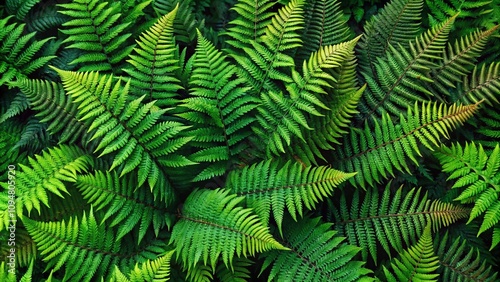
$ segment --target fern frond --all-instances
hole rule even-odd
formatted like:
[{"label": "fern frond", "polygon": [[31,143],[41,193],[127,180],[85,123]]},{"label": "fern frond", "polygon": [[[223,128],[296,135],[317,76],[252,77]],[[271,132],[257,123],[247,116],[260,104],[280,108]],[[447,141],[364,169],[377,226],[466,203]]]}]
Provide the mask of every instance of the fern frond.
[{"label": "fern frond", "polygon": [[276,3],[273,1],[263,0],[239,0],[231,9],[235,11],[238,15],[235,19],[228,23],[230,26],[225,34],[231,39],[226,39],[226,43],[233,47],[229,52],[237,53],[244,48],[252,48],[250,41],[259,42],[265,33],[267,27],[271,24],[271,20],[274,16],[273,8]]},{"label": "fern frond", "polygon": [[47,192],[50,192],[64,199],[62,192],[69,194],[63,182],[75,182],[77,173],[86,172],[93,164],[93,159],[81,149],[75,146],[61,145],[57,147],[51,148],[39,155],[35,155],[35,158],[28,158],[29,166],[18,164],[22,170],[17,175],[16,184],[17,192],[16,209],[18,217],[23,217],[23,209],[26,208],[29,214],[34,207],[40,214],[40,202],[49,207],[49,196]]},{"label": "fern frond", "polygon": [[132,23],[120,21],[123,17],[121,13],[121,4],[118,2],[111,3],[100,0],[77,0],[66,4],[58,4],[62,9],[58,11],[64,15],[71,17],[71,20],[64,22],[61,32],[69,36],[64,41],[64,43],[72,43],[66,48],[75,48],[83,51],[85,53],[70,63],[72,64],[81,64],[80,71],[116,71],[124,58],[129,55],[134,47],[134,45],[129,45],[127,41],[131,34],[122,32]]},{"label": "fern frond", "polygon": [[264,259],[261,273],[272,265],[267,281],[358,281],[362,278],[371,271],[363,267],[363,262],[354,260],[354,258],[359,251],[358,247],[343,243],[344,238],[337,236],[337,232],[331,229],[332,224],[320,222],[320,218],[302,218],[298,223],[288,219],[285,224],[284,241],[284,245],[291,249],[287,252],[273,250],[262,255]]},{"label": "fern frond", "polygon": [[58,12],[55,6],[50,5],[45,7],[42,9],[32,10],[29,15],[30,20],[26,23],[28,28],[30,31],[45,32],[55,29],[59,27],[68,20],[68,17],[59,13]]},{"label": "fern frond", "polygon": [[340,2],[335,0],[334,1],[322,0],[314,0],[306,2],[304,9],[304,15],[305,27],[302,32],[301,37],[303,45],[298,52],[295,60],[299,62],[303,61],[309,58],[312,53],[320,49],[321,46],[335,45],[349,40],[351,36],[351,32],[347,24],[347,19],[343,14],[340,8]]},{"label": "fern frond", "polygon": [[221,264],[220,263],[216,269],[216,277],[222,282],[242,282],[251,281],[251,273],[249,268],[253,265],[252,261],[246,258],[235,258],[233,261],[233,269],[228,268]]},{"label": "fern frond", "polygon": [[182,88],[179,84],[179,80],[172,75],[178,69],[178,63],[175,57],[177,50],[174,40],[173,33],[173,26],[174,20],[178,9],[177,5],[174,10],[162,17],[151,27],[146,31],[142,33],[137,42],[138,47],[134,48],[134,54],[129,55],[130,59],[126,61],[132,66],[123,70],[132,77],[131,84],[131,92],[137,97],[145,95],[148,97],[147,101],[157,100],[156,105],[161,108],[175,107],[177,100],[177,90]]},{"label": "fern frond", "polygon": [[85,138],[85,131],[88,126],[88,122],[82,122],[77,119],[77,111],[78,105],[73,103],[70,95],[66,96],[62,85],[52,81],[44,80],[39,80],[21,79],[8,85],[17,87],[25,94],[31,106],[32,110],[38,111],[35,116],[39,118],[41,123],[48,123],[47,131],[53,135],[58,136],[60,143],[73,143],[80,139],[86,144],[89,138]]},{"label": "fern frond", "polygon": [[133,269],[128,275],[128,279],[119,269],[115,264],[115,270],[113,274],[114,279],[118,282],[132,282],[155,281],[168,281],[170,278],[170,260],[173,255],[174,251],[169,251],[163,255],[153,260],[148,260],[143,263],[140,268],[137,263]]},{"label": "fern frond", "polygon": [[427,78],[430,69],[435,67],[435,60],[441,60],[443,50],[448,39],[448,35],[456,17],[456,15],[444,22],[427,30],[425,33],[415,38],[415,40],[409,43],[409,47],[405,49],[402,45],[394,46],[390,45],[385,54],[385,58],[378,58],[374,67],[376,71],[373,75],[366,72],[362,72],[363,76],[368,84],[368,88],[360,103],[361,118],[363,121],[374,115],[379,116],[387,111],[394,116],[398,116],[400,112],[417,101],[423,101],[422,94],[431,96],[432,94],[422,81],[432,83],[431,79]]},{"label": "fern frond", "polygon": [[238,197],[234,194],[229,194],[229,190],[218,189],[214,190],[204,190],[193,191],[185,201],[180,215],[180,220],[174,225],[170,242],[174,245],[177,259],[181,258],[182,263],[189,269],[193,267],[199,262],[210,266],[214,269],[218,259],[221,255],[225,265],[231,268],[234,256],[241,257],[254,256],[255,254],[273,249],[288,250],[275,240],[271,235],[269,231],[252,210],[243,208],[238,205],[245,197]]},{"label": "fern frond", "polygon": [[29,103],[27,98],[26,97],[23,93],[18,93],[12,100],[10,104],[8,109],[0,116],[0,123],[2,123],[6,120],[13,117],[18,115],[25,111],[29,107]]},{"label": "fern frond", "polygon": [[380,121],[373,119],[373,125],[366,123],[364,129],[351,128],[349,135],[345,136],[341,145],[335,147],[334,162],[339,170],[350,172],[355,171],[359,173],[349,181],[353,184],[363,187],[367,185],[373,186],[380,181],[394,175],[394,170],[410,172],[407,162],[408,157],[413,163],[418,164],[415,154],[420,155],[419,143],[431,150],[439,146],[440,137],[448,137],[448,131],[463,123],[477,111],[479,103],[467,106],[457,105],[447,105],[435,103],[423,103],[420,107],[416,102],[413,109],[409,106],[407,116],[399,115],[399,124],[395,124],[387,112]]},{"label": "fern frond", "polygon": [[236,76],[236,67],[228,62],[227,58],[211,44],[208,40],[198,33],[198,41],[193,64],[193,70],[189,80],[191,95],[182,101],[181,106],[188,109],[177,115],[191,122],[194,126],[190,134],[194,136],[192,144],[201,149],[191,155],[190,159],[196,162],[206,162],[210,163],[203,171],[194,177],[194,181],[206,180],[224,174],[239,153],[247,148],[246,141],[251,132],[250,127],[255,120],[251,111],[257,106],[259,100],[247,94],[251,87],[245,87],[245,80]]},{"label": "fern frond", "polygon": [[25,24],[20,24],[15,23],[7,24],[12,17],[11,15],[0,20],[0,86],[4,85],[7,82],[12,80],[16,77],[20,78],[25,77],[40,68],[53,58],[55,56],[42,56],[35,59],[35,55],[48,41],[54,39],[50,37],[38,41],[35,38],[36,33],[35,32],[24,34]]},{"label": "fern frond", "polygon": [[303,129],[312,130],[307,121],[306,115],[309,114],[317,116],[323,116],[322,112],[330,109],[324,104],[322,96],[327,93],[325,89],[329,88],[331,83],[335,82],[333,77],[323,70],[341,67],[341,62],[351,55],[353,50],[359,38],[359,37],[350,41],[335,45],[321,47],[320,50],[312,54],[309,60],[304,62],[302,70],[303,75],[292,69],[292,80],[286,87],[288,91],[286,97],[283,93],[265,92],[261,93],[262,106],[257,108],[258,112],[257,119],[260,126],[257,130],[263,143],[267,145],[266,152],[274,154],[285,152],[285,147],[291,145],[292,136],[305,141],[303,134]]},{"label": "fern frond", "polygon": [[47,129],[45,124],[39,122],[39,120],[35,118],[30,118],[25,125],[21,136],[19,140],[13,148],[27,148],[31,151],[37,152],[41,150],[50,146],[51,144],[51,137],[48,133],[46,129]]},{"label": "fern frond", "polygon": [[414,39],[419,32],[421,21],[421,14],[423,6],[423,0],[392,0],[365,24],[364,28],[365,32],[365,36],[361,40],[360,45],[360,69],[371,76],[376,74],[375,65],[379,57],[384,57],[390,46],[395,47],[400,45],[404,48],[409,47],[409,41]]},{"label": "fern frond", "polygon": [[465,76],[462,83],[458,84],[457,97],[451,97],[456,101],[460,101],[464,103],[475,103],[484,99],[487,104],[492,105],[500,103],[499,95],[500,91],[500,62],[495,62],[497,63],[485,64],[481,66],[476,66],[470,75],[471,76]]},{"label": "fern frond", "polygon": [[481,110],[481,114],[479,118],[480,123],[476,132],[481,134],[486,137],[479,137],[473,142],[480,143],[485,147],[494,148],[498,144],[498,140],[500,140],[500,112],[495,108],[488,107]]},{"label": "fern frond", "polygon": [[93,119],[87,131],[92,133],[92,140],[96,139],[100,141],[95,151],[101,151],[101,156],[116,152],[110,170],[120,167],[121,176],[138,168],[138,182],[139,186],[147,181],[155,196],[169,203],[173,200],[173,187],[164,168],[193,164],[188,159],[175,153],[179,148],[188,143],[191,137],[178,137],[178,133],[188,128],[179,122],[170,121],[160,122],[160,117],[168,110],[154,108],[155,101],[142,105],[143,96],[132,101],[128,101],[128,96],[130,81],[123,87],[120,79],[114,84],[112,75],[101,75],[95,72],[77,73],[55,69],[61,77],[66,92],[78,106],[78,118],[83,121]]},{"label": "fern frond", "polygon": [[432,70],[430,77],[434,82],[430,85],[441,94],[449,95],[449,88],[455,88],[457,83],[461,82],[463,76],[468,74],[484,48],[490,36],[500,27],[497,24],[497,26],[482,32],[477,31],[462,37],[455,41],[453,45],[449,43],[446,50],[443,51],[443,59],[439,67]]},{"label": "fern frond", "polygon": [[33,6],[34,6],[40,2],[40,0],[6,0],[6,7],[10,14],[15,14],[16,18],[20,20],[24,20],[29,11],[31,10]]},{"label": "fern frond", "polygon": [[241,75],[253,86],[252,91],[255,96],[270,90],[277,92],[280,90],[279,83],[283,82],[288,83],[292,82],[292,79],[288,73],[288,68],[295,66],[293,57],[287,53],[301,46],[302,42],[298,33],[303,24],[303,12],[304,0],[292,0],[285,6],[280,9],[276,15],[272,18],[270,23],[265,30],[265,34],[260,37],[259,41],[250,41],[251,47],[244,47],[242,52],[234,53],[230,55],[242,66]]},{"label": "fern frond", "polygon": [[465,203],[473,202],[474,206],[470,214],[468,223],[480,216],[484,215],[484,219],[478,231],[478,235],[491,228],[497,224],[500,220],[500,145],[498,145],[488,154],[481,145],[478,146],[474,143],[466,143],[464,148],[459,144],[454,144],[450,147],[442,146],[439,151],[435,151],[435,155],[439,160],[442,166],[443,171],[450,174],[447,180],[456,180],[452,188],[465,188],[455,200]]},{"label": "fern frond", "polygon": [[245,196],[247,206],[252,207],[262,220],[264,224],[268,224],[271,213],[276,222],[281,234],[284,214],[286,208],[294,220],[297,220],[297,215],[303,217],[304,207],[310,210],[314,209],[317,203],[332,195],[335,188],[343,182],[355,175],[355,173],[346,173],[323,166],[319,167],[308,167],[304,168],[298,163],[294,163],[288,162],[282,166],[279,162],[268,160],[269,161],[260,162],[244,168],[240,171],[231,171],[228,175],[226,182],[226,188],[239,195]]},{"label": "fern frond", "polygon": [[492,266],[482,259],[479,252],[476,249],[469,246],[467,241],[459,237],[452,241],[448,236],[448,232],[446,232],[444,236],[435,241],[434,247],[439,258],[439,265],[438,272],[443,282],[444,281],[480,281],[491,282],[496,281],[496,277],[498,273],[493,271]]},{"label": "fern frond", "polygon": [[176,41],[183,42],[188,44],[192,42],[196,37],[196,29],[202,29],[204,26],[204,22],[200,21],[196,18],[192,8],[193,4],[191,0],[185,0],[181,1],[177,0],[155,0],[153,3],[153,7],[158,15],[164,15],[174,10],[177,4],[178,6],[177,15],[174,20],[174,29]]},{"label": "fern frond", "polygon": [[118,226],[116,240],[119,240],[133,229],[137,227],[138,231],[137,239],[139,245],[151,225],[158,236],[159,231],[167,225],[170,229],[171,219],[164,208],[164,203],[154,199],[152,194],[138,186],[136,177],[130,173],[127,177],[119,178],[116,172],[105,172],[97,171],[93,174],[83,175],[78,175],[76,179],[76,186],[80,191],[84,199],[88,201],[97,210],[103,209],[105,212],[100,223],[112,219],[108,226],[111,227]]},{"label": "fern frond", "polygon": [[352,197],[352,201],[348,202],[344,192],[341,197],[338,209],[333,209],[333,216],[336,222],[335,227],[341,235],[347,237],[349,244],[360,246],[362,250],[362,258],[366,261],[369,254],[376,264],[379,260],[376,249],[380,246],[390,256],[393,249],[401,253],[404,247],[416,242],[428,222],[435,231],[454,222],[469,216],[470,209],[461,206],[442,202],[438,200],[429,200],[426,192],[422,197],[420,189],[413,189],[404,195],[400,187],[393,195],[387,186],[381,196],[376,189],[368,189],[364,197],[360,199],[360,190],[356,190]]},{"label": "fern frond", "polygon": [[439,276],[436,271],[439,266],[439,261],[434,252],[430,225],[427,225],[418,242],[413,246],[401,254],[400,258],[391,259],[391,266],[393,273],[391,273],[384,265],[383,269],[388,282],[405,281],[436,281]]},{"label": "fern frond", "polygon": [[64,281],[91,281],[92,277],[97,276],[104,276],[113,265],[118,264],[120,245],[119,241],[114,241],[114,234],[104,225],[98,224],[91,209],[87,215],[85,212],[80,221],[78,218],[72,218],[67,222],[39,222],[26,218],[22,220],[24,224],[36,243],[44,261],[47,262],[47,269],[59,270],[63,265],[65,266]]},{"label": "fern frond", "polygon": [[311,126],[315,130],[309,130],[304,132],[304,142],[297,140],[293,142],[294,146],[290,148],[292,153],[309,166],[312,163],[316,164],[315,156],[325,161],[324,151],[333,150],[333,145],[340,143],[339,138],[348,133],[346,130],[350,123],[352,118],[358,113],[357,108],[358,103],[367,85],[358,88],[357,74],[356,71],[357,64],[354,52],[350,52],[350,54],[342,60],[339,67],[323,70],[334,79],[330,84],[331,87],[324,87],[328,95],[320,96],[325,101],[325,105],[330,109],[324,113],[324,116],[308,115]]}]

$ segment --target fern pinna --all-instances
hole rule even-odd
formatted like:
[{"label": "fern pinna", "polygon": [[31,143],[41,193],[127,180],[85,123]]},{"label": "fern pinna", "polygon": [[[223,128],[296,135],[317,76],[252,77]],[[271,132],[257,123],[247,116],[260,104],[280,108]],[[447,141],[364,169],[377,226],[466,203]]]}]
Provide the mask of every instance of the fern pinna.
[{"label": "fern pinna", "polygon": [[[495,281],[500,239],[498,188],[500,118],[497,112],[500,84],[498,54],[498,1],[413,0],[367,1],[288,0],[282,1],[260,0],[64,0],[9,0],[0,6],[0,93],[0,255],[6,258],[15,247],[15,258],[0,262],[0,281],[411,281]],[[360,21],[360,7],[374,7],[364,12],[366,21]],[[12,219],[18,220],[12,234]],[[463,29],[465,19],[471,28]]]}]

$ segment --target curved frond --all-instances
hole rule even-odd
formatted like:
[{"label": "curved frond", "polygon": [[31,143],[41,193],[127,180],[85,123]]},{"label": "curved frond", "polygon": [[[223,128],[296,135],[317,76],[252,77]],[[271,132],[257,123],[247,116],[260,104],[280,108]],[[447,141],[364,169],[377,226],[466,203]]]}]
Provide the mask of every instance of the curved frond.
[{"label": "curved frond", "polygon": [[443,59],[438,68],[432,70],[430,77],[434,82],[430,84],[439,94],[449,95],[449,88],[455,88],[457,83],[462,82],[462,77],[466,75],[470,72],[472,67],[477,60],[485,46],[490,36],[495,33],[499,27],[498,25],[483,32],[477,31],[457,39],[453,44],[449,43],[447,49],[443,51]]},{"label": "curved frond", "polygon": [[214,190],[203,189],[192,192],[185,201],[180,215],[180,220],[174,225],[171,237],[171,241],[175,248],[177,259],[181,259],[182,263],[189,269],[193,267],[199,262],[214,268],[220,256],[226,266],[232,268],[232,261],[235,256],[240,257],[255,256],[255,254],[273,249],[288,250],[288,248],[284,247],[273,238],[268,229],[260,220],[253,210],[240,207],[237,205],[245,199],[229,193],[229,190],[218,189]]},{"label": "curved frond", "polygon": [[141,103],[145,96],[128,102],[129,82],[123,87],[120,79],[115,83],[112,75],[101,75],[95,72],[85,73],[70,72],[56,69],[61,77],[66,92],[78,106],[78,118],[83,121],[91,119],[92,121],[88,130],[92,136],[91,140],[98,139],[100,143],[95,150],[101,152],[100,156],[115,153],[114,159],[110,169],[120,168],[121,176],[138,168],[138,186],[147,181],[154,194],[169,203],[173,200],[173,187],[164,168],[182,165],[189,165],[193,163],[182,156],[174,154],[177,150],[188,142],[191,137],[178,137],[178,133],[188,128],[179,122],[170,121],[160,122],[160,118],[167,110],[154,108],[155,101],[145,104]]},{"label": "curved frond", "polygon": [[252,91],[255,96],[271,90],[277,93],[280,89],[279,83],[283,82],[288,83],[292,82],[289,72],[289,68],[295,66],[293,57],[287,53],[301,46],[302,42],[298,33],[303,26],[303,12],[304,0],[292,0],[285,6],[280,9],[273,17],[265,30],[265,34],[263,34],[258,41],[250,40],[251,47],[244,47],[242,52],[235,53],[230,55],[241,65],[241,70],[240,74],[253,86]]},{"label": "curved frond", "polygon": [[379,12],[366,22],[364,27],[365,35],[361,40],[360,45],[360,69],[372,75],[376,74],[375,68],[378,58],[385,56],[390,46],[395,47],[399,45],[406,49],[409,45],[408,42],[416,37],[420,30],[421,18],[421,14],[423,6],[423,0],[392,0],[382,8]]},{"label": "curved frond", "polygon": [[193,70],[189,80],[191,95],[182,101],[181,106],[188,109],[177,115],[184,118],[194,125],[190,133],[194,137],[192,141],[200,150],[191,155],[190,159],[196,162],[210,163],[194,178],[195,181],[204,180],[224,174],[239,153],[247,148],[246,142],[251,132],[250,127],[255,120],[251,111],[257,106],[259,100],[247,94],[251,87],[246,87],[243,79],[236,76],[236,67],[228,62],[227,57],[215,48],[208,40],[198,33],[199,37],[193,64]]},{"label": "curved frond", "polygon": [[409,249],[404,251],[400,256],[400,258],[396,258],[391,261],[392,272],[388,270],[384,265],[383,270],[388,282],[407,281],[438,281],[439,274],[436,271],[439,266],[439,261],[434,252],[430,225],[427,225],[422,235],[417,243]]},{"label": "curved frond", "polygon": [[136,178],[133,174],[119,178],[116,172],[105,172],[97,171],[93,174],[83,175],[78,175],[76,179],[76,186],[82,194],[84,199],[88,201],[97,210],[104,210],[104,214],[100,223],[110,220],[108,227],[118,226],[116,240],[120,239],[134,229],[138,229],[137,241],[140,243],[148,229],[152,226],[157,235],[161,229],[171,225],[171,219],[164,207],[164,203],[154,199],[152,194],[144,187],[138,187]]},{"label": "curved frond", "polygon": [[440,266],[438,270],[442,281],[465,281],[469,282],[478,281],[492,282],[496,280],[498,273],[492,269],[493,266],[488,264],[480,255],[480,254],[476,249],[469,246],[467,241],[458,237],[451,241],[452,239],[448,237],[448,231],[445,235],[434,243],[435,250],[439,258],[439,264]]},{"label": "curved frond", "polygon": [[157,100],[155,105],[161,108],[173,107],[178,103],[176,91],[182,88],[179,84],[179,80],[173,76],[174,72],[178,70],[178,62],[175,57],[175,53],[178,52],[174,39],[173,32],[173,24],[178,9],[177,5],[174,10],[162,17],[151,27],[146,31],[142,33],[137,42],[138,47],[134,48],[133,53],[129,55],[130,59],[126,61],[133,67],[125,67],[124,71],[132,77],[131,82],[131,93],[137,97],[146,95],[148,101]]},{"label": "curved frond", "polygon": [[286,208],[294,220],[297,220],[297,214],[302,218],[304,211],[304,207],[310,210],[314,209],[317,203],[332,195],[335,188],[343,182],[352,177],[356,173],[345,173],[325,166],[317,167],[303,167],[298,163],[287,162],[284,166],[275,161],[270,160],[268,161],[260,162],[244,168],[240,171],[231,171],[228,176],[226,183],[226,188],[239,195],[245,196],[247,206],[252,207],[262,220],[264,224],[268,224],[271,214],[276,222],[281,233],[284,214]]},{"label": "curved frond", "polygon": [[455,200],[461,201],[463,203],[475,203],[469,218],[469,222],[480,216],[485,216],[478,232],[478,235],[500,223],[500,145],[497,145],[492,151],[488,153],[483,149],[482,145],[477,146],[475,143],[466,143],[464,148],[459,144],[453,144],[449,147],[442,146],[435,154],[442,166],[443,171],[450,174],[447,180],[456,180],[452,188],[465,188]]},{"label": "curved frond", "polygon": [[123,21],[124,18],[121,13],[121,2],[107,2],[100,0],[75,0],[70,3],[57,5],[61,8],[60,13],[71,17],[71,20],[64,22],[61,32],[69,36],[63,42],[71,44],[66,48],[74,48],[82,50],[85,53],[72,61],[71,64],[81,64],[80,71],[111,71],[118,68],[124,58],[130,54],[134,46],[127,43],[127,39],[132,35],[128,33],[123,32],[132,22]]},{"label": "curved frond", "polygon": [[499,92],[500,94],[500,62],[495,62],[497,63],[485,64],[475,67],[470,75],[471,76],[465,76],[462,83],[458,84],[457,97],[453,97],[455,101],[460,101],[464,103],[475,103],[484,99],[487,104],[492,105],[500,103]]},{"label": "curved frond", "polygon": [[413,163],[418,164],[415,155],[420,155],[419,145],[421,144],[431,150],[438,147],[442,137],[448,138],[449,131],[462,124],[477,111],[479,104],[475,104],[466,106],[458,105],[447,106],[443,104],[433,103],[423,103],[420,107],[416,102],[413,109],[409,107],[406,116],[399,114],[399,124],[395,124],[391,117],[386,112],[380,121],[373,119],[373,125],[366,123],[364,129],[351,128],[349,136],[344,137],[342,144],[336,147],[334,162],[339,170],[359,173],[349,181],[364,188],[367,184],[373,186],[382,180],[394,175],[394,170],[410,172],[407,162],[409,158]]},{"label": "curved frond", "polygon": [[251,41],[259,42],[261,37],[265,34],[266,29],[271,23],[271,19],[275,14],[272,9],[276,2],[267,0],[240,0],[231,8],[239,15],[229,23],[230,26],[225,34],[232,39],[225,40],[232,48],[232,52],[236,53],[236,49],[251,48]]},{"label": "curved frond", "polygon": [[[31,109],[39,112],[34,115],[40,118],[40,123],[48,123],[47,131],[58,137],[60,143],[73,143],[78,140],[85,137],[85,131],[88,127],[88,123],[77,119],[77,104],[72,103],[72,97],[66,94],[61,84],[52,81],[44,80],[39,80],[21,79],[10,84],[11,86],[18,87],[26,96],[31,106]],[[82,139],[85,142],[89,140]]]},{"label": "curved frond", "polygon": [[285,148],[290,146],[293,136],[305,142],[303,131],[305,130],[309,131],[314,129],[307,123],[306,115],[323,116],[323,112],[330,110],[324,103],[325,98],[320,96],[327,96],[326,89],[330,88],[335,81],[334,77],[324,70],[341,67],[341,62],[350,56],[359,37],[350,41],[340,44],[321,47],[319,51],[313,53],[308,61],[304,61],[302,70],[302,74],[292,69],[292,81],[286,85],[288,96],[281,92],[277,93],[270,91],[261,93],[262,105],[257,108],[258,112],[257,119],[260,126],[256,131],[264,144],[267,145],[266,153],[278,154],[286,152]]},{"label": "curved frond", "polygon": [[86,172],[93,164],[93,159],[81,149],[75,146],[60,145],[59,147],[52,148],[45,151],[40,155],[35,155],[35,158],[28,158],[29,165],[18,164],[22,171],[18,172],[16,178],[17,191],[16,208],[18,217],[23,217],[23,209],[26,208],[29,214],[34,207],[40,213],[40,202],[49,207],[49,196],[47,192],[54,194],[64,199],[62,192],[68,194],[64,182],[75,182],[77,173]]},{"label": "curved frond", "polygon": [[334,209],[335,228],[340,231],[340,235],[347,237],[349,244],[360,246],[362,250],[361,254],[365,261],[369,254],[376,264],[379,260],[377,250],[379,246],[391,257],[393,249],[400,253],[403,248],[416,242],[418,237],[422,235],[423,230],[428,222],[435,231],[456,221],[468,217],[470,209],[461,206],[442,202],[438,200],[429,200],[426,193],[421,197],[421,189],[413,189],[403,195],[401,187],[394,193],[390,192],[390,187],[386,186],[381,196],[375,188],[367,190],[364,198],[360,198],[360,190],[356,190],[349,203],[344,192],[341,196],[339,209]]},{"label": "curved frond", "polygon": [[340,1],[335,0],[331,1],[327,0],[310,0],[306,2],[304,9],[304,16],[305,26],[301,34],[301,38],[303,42],[303,46],[299,50],[295,59],[296,61],[300,62],[309,58],[312,53],[318,51],[323,46],[333,45],[348,41],[351,37],[351,32],[347,23],[347,19],[342,12],[340,5]]},{"label": "curved frond", "polygon": [[368,88],[360,103],[361,120],[366,120],[372,116],[381,116],[384,112],[388,112],[394,116],[398,116],[400,112],[417,101],[424,101],[422,94],[432,97],[432,94],[427,88],[423,82],[433,83],[433,81],[427,77],[431,69],[436,67],[436,61],[442,60],[441,56],[447,42],[449,33],[453,25],[456,15],[444,22],[431,28],[410,42],[408,48],[404,48],[401,44],[394,46],[390,45],[383,57],[377,57],[377,61],[374,65],[375,71],[373,74],[362,72],[363,76],[368,84]]},{"label": "curved frond", "polygon": [[358,281],[362,278],[371,271],[363,267],[363,262],[354,260],[354,258],[359,251],[358,247],[350,245],[344,243],[344,238],[337,236],[337,232],[331,229],[332,224],[320,222],[320,218],[304,218],[296,222],[289,220],[284,224],[285,230],[284,245],[291,249],[287,252],[274,250],[261,255],[264,259],[261,273],[272,265],[267,281],[315,281],[319,282],[324,281]]},{"label": "curved frond", "polygon": [[115,264],[115,271],[114,269],[112,280],[118,282],[136,282],[153,281],[157,282],[164,281],[168,281],[170,278],[170,260],[173,255],[174,251],[169,251],[163,255],[153,260],[148,260],[143,263],[140,268],[138,264],[136,264],[133,270],[132,269],[128,275],[128,279],[119,269]]},{"label": "curved frond", "polygon": [[19,24],[15,23],[7,24],[12,17],[11,15],[0,20],[0,86],[1,86],[17,77],[17,78],[21,78],[25,77],[43,66],[55,56],[43,56],[36,58],[35,55],[48,41],[54,39],[50,37],[40,40],[35,39],[36,32],[24,34],[25,24]]}]

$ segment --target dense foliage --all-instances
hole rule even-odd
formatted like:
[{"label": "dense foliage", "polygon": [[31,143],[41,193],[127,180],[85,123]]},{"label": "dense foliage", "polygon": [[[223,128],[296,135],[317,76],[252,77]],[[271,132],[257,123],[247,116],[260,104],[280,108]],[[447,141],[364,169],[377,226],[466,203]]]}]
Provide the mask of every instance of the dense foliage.
[{"label": "dense foliage", "polygon": [[500,247],[500,49],[499,35],[500,1],[416,0],[369,1],[308,0],[115,0],[8,0],[0,6],[0,234],[0,281],[373,281],[495,281]]}]

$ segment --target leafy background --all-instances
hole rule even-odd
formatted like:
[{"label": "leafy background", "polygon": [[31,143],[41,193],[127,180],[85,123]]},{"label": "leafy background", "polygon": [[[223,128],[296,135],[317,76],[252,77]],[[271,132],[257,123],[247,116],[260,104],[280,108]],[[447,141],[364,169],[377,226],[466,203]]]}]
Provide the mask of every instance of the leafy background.
[{"label": "leafy background", "polygon": [[[497,281],[500,234],[500,116],[498,110],[500,82],[499,1],[417,0],[369,1],[283,0],[279,1],[235,0],[213,1],[133,0],[8,0],[0,6],[0,186],[0,235],[2,259],[9,255],[8,186],[16,181],[16,275],[9,274],[5,259],[0,266],[0,281],[372,281]],[[10,164],[16,165],[15,179],[7,175]]]}]

